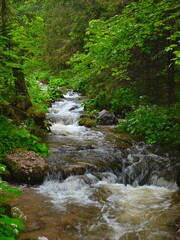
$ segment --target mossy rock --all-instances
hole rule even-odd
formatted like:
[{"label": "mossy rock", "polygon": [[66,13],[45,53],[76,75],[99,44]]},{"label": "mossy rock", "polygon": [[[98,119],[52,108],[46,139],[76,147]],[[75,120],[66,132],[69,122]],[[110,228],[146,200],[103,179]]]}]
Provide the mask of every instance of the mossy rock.
[{"label": "mossy rock", "polygon": [[8,168],[11,173],[11,174],[17,182],[25,183],[36,184],[42,183],[44,179],[48,174],[50,170],[50,166],[49,165],[43,157],[36,153],[32,151],[26,151],[28,152],[20,151],[15,151],[17,152],[12,152],[8,154],[4,162],[5,164]]},{"label": "mossy rock", "polygon": [[87,117],[86,117],[84,118],[83,118],[79,120],[79,124],[80,126],[84,126],[90,128],[95,127],[97,124],[97,120],[95,119],[91,119]]}]

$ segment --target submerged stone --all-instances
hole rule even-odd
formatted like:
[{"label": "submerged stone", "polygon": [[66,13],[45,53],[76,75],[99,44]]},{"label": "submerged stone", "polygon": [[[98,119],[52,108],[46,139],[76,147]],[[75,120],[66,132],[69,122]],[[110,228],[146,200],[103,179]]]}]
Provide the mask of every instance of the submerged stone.
[{"label": "submerged stone", "polygon": [[73,175],[83,175],[87,172],[96,172],[101,169],[96,165],[91,163],[81,162],[77,162],[77,164],[71,165],[67,167],[62,170],[63,178],[66,178]]}]

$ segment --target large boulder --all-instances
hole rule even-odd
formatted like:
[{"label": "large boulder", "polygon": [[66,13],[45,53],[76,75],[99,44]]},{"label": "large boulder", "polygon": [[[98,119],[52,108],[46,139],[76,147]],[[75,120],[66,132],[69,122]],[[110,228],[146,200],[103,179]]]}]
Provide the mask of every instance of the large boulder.
[{"label": "large boulder", "polygon": [[50,169],[49,165],[43,157],[36,153],[32,151],[22,151],[20,152],[13,152],[9,154],[6,158],[5,163],[15,180],[19,182],[26,183],[34,184],[43,182],[44,179],[47,175]]},{"label": "large boulder", "polygon": [[110,125],[115,124],[116,122],[116,118],[114,114],[106,110],[103,110],[98,114],[97,119],[101,124]]}]

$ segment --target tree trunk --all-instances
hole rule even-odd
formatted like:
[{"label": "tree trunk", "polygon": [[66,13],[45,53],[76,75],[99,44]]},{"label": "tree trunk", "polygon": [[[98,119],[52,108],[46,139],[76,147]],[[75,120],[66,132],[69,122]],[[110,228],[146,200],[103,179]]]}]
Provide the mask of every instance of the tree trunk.
[{"label": "tree trunk", "polygon": [[22,111],[26,111],[28,108],[32,106],[32,103],[30,99],[29,94],[27,89],[25,80],[24,75],[21,68],[13,68],[13,75],[15,79],[14,81],[15,85],[16,97],[15,101],[15,105],[18,109]]},{"label": "tree trunk", "polygon": [[[167,77],[167,88],[168,100],[168,104],[170,105],[174,102],[175,98],[174,90],[175,88],[175,81],[174,77],[175,65],[173,60],[172,60],[175,56],[174,57],[173,52],[171,49],[169,52],[168,50],[167,57],[167,72],[168,70]],[[168,46],[169,46],[173,43],[170,39],[168,42]],[[169,38],[171,34],[169,30],[168,36]]]},{"label": "tree trunk", "polygon": [[174,75],[174,67],[175,69],[174,62],[172,60],[173,53],[171,52],[173,51],[169,51],[168,54],[168,77],[167,75],[168,79],[168,84],[167,82],[168,88],[168,104],[171,105],[174,101],[175,100],[174,97],[174,90],[175,86]]},{"label": "tree trunk", "polygon": [[7,7],[6,0],[2,0],[1,8],[2,10],[1,11],[2,25],[2,35],[5,37],[7,37]]}]

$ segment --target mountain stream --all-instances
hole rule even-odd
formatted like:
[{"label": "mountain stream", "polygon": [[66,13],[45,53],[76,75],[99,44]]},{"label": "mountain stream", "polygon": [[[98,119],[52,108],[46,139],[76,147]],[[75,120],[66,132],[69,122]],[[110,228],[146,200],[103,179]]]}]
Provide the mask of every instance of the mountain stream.
[{"label": "mountain stream", "polygon": [[[170,153],[163,151],[157,147],[155,149],[142,143],[135,143],[129,136],[115,133],[112,126],[98,126],[94,129],[90,129],[83,126],[79,126],[78,122],[81,114],[83,114],[83,108],[81,104],[82,98],[78,93],[68,92],[61,101],[55,101],[46,116],[51,124],[51,132],[48,136],[47,143],[52,152],[47,159],[52,166],[53,172],[44,182],[42,185],[34,187],[21,186],[24,192],[21,197],[16,200],[15,205],[21,209],[26,216],[26,228],[19,239],[34,239],[40,237],[39,239],[58,240],[171,240],[177,230],[180,226],[180,204],[178,187],[175,181],[175,175],[178,164],[177,158]],[[74,175],[72,169],[76,172]]]}]

